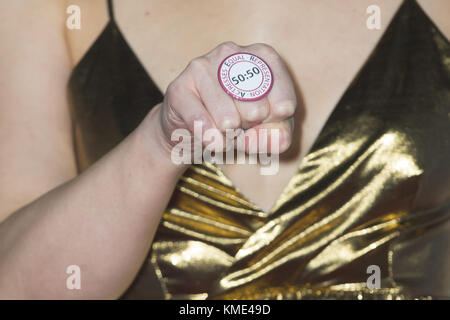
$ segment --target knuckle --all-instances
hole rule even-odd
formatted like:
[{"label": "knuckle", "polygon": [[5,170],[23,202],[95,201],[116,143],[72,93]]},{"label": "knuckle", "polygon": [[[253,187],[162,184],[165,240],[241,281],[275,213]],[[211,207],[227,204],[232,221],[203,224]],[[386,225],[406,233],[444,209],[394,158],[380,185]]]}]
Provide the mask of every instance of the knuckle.
[{"label": "knuckle", "polygon": [[278,54],[276,50],[271,46],[265,43],[257,43],[253,45],[252,45],[257,52],[262,55],[266,57],[278,57]]},{"label": "knuckle", "polygon": [[192,70],[202,70],[206,68],[208,64],[208,60],[206,57],[202,56],[194,59],[189,62],[188,68]]},{"label": "knuckle", "polygon": [[220,129],[224,131],[228,129],[235,129],[240,127],[241,123],[240,124],[240,119],[238,116],[234,116],[226,115],[227,116],[223,116],[221,120],[217,121],[220,123]]},{"label": "knuckle", "polygon": [[218,47],[218,49],[222,52],[233,52],[238,51],[240,47],[235,43],[232,41],[228,41],[221,43]]},{"label": "knuckle", "polygon": [[260,106],[252,108],[248,108],[245,112],[244,116],[247,121],[254,122],[258,122],[263,120],[267,118],[269,111],[267,107],[265,106]]},{"label": "knuckle", "polygon": [[174,105],[178,104],[180,99],[180,95],[183,87],[183,85],[181,81],[177,79],[173,81],[168,85],[165,96],[169,104]]},{"label": "knuckle", "polygon": [[192,130],[197,126],[201,128],[202,128],[208,124],[209,122],[206,115],[202,114],[191,113],[186,116],[186,123],[191,130]]},{"label": "knuckle", "polygon": [[296,109],[296,105],[295,101],[289,100],[287,100],[276,104],[275,105],[272,111],[275,117],[283,119],[288,118],[294,115]]},{"label": "knuckle", "polygon": [[176,79],[169,83],[169,84],[167,88],[167,95],[172,96],[182,87],[181,81],[178,79]]}]

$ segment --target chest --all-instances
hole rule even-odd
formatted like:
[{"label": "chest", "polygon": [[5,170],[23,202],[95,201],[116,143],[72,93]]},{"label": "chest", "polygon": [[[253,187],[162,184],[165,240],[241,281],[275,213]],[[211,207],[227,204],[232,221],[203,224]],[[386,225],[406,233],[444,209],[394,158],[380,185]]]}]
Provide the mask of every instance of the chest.
[{"label": "chest", "polygon": [[[401,1],[383,1],[383,16],[381,30],[369,30],[366,26],[368,1],[349,1],[347,8],[342,8],[340,1],[330,0],[318,3],[312,0],[296,1],[292,0],[276,1],[206,1],[202,0],[184,1],[135,0],[132,7],[127,1],[112,1],[114,18],[129,45],[160,90],[164,92],[167,86],[185,67],[193,58],[203,55],[223,41],[232,41],[244,45],[260,42],[268,43],[278,51],[288,65],[302,95],[304,100],[317,104],[319,99],[333,101],[341,94],[364,62],[379,39]],[[107,1],[92,1],[78,0],[74,3],[80,6],[82,17],[81,29],[68,32],[68,37],[73,63],[77,64],[101,32],[108,19]]]}]

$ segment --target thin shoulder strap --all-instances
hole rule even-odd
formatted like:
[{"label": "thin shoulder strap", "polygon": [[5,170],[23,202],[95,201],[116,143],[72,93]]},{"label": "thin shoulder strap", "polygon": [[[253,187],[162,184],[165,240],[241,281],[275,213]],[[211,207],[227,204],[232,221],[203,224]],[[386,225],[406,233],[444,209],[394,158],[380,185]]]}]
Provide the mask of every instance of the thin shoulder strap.
[{"label": "thin shoulder strap", "polygon": [[111,21],[114,21],[114,16],[113,1],[111,0],[107,0],[108,9],[109,17]]}]

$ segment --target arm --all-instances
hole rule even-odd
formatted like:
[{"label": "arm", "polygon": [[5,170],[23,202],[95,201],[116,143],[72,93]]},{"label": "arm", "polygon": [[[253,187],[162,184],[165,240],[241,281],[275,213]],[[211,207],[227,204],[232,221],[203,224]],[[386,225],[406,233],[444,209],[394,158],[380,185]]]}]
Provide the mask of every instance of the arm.
[{"label": "arm", "polygon": [[[172,164],[165,149],[161,148],[157,139],[162,137],[154,130],[159,125],[158,108],[146,118],[140,127],[116,148],[77,178],[73,153],[70,120],[66,98],[66,85],[70,70],[70,62],[64,39],[64,8],[55,1],[36,2],[24,1],[1,2],[0,37],[2,42],[0,68],[0,298],[114,298],[119,296],[132,281],[148,251],[154,232],[176,182],[183,169]],[[79,265],[82,273],[82,290],[66,290],[66,267],[73,264]]]}]

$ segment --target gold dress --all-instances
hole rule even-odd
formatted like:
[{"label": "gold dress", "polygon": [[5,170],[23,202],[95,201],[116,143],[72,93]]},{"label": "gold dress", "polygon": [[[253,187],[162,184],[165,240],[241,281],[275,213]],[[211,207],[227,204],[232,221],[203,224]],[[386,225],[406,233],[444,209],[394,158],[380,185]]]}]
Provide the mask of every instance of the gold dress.
[{"label": "gold dress", "polygon": [[[218,167],[211,164],[193,165],[181,178],[162,219],[147,259],[135,280],[122,298],[251,299],[369,299],[450,298],[450,44],[414,0],[403,3],[371,56],[336,106],[309,152],[269,213],[264,212],[240,193]],[[163,96],[145,71],[121,34],[114,20],[112,7],[109,3],[111,21],[74,70],[69,82],[79,170],[83,170],[112,148],[136,127],[152,106],[162,101]],[[368,267],[374,265],[380,268],[381,288],[370,290],[367,285]]]}]

